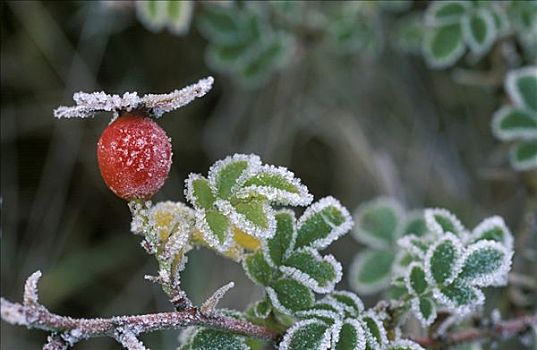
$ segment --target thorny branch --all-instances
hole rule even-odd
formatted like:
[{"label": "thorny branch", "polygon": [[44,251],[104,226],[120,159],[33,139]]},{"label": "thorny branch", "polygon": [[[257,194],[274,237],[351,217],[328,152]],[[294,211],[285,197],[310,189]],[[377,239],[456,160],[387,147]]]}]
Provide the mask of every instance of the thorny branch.
[{"label": "thorny branch", "polygon": [[[166,312],[151,314],[131,316],[120,316],[109,318],[79,319],[57,315],[51,312],[38,302],[37,295],[37,282],[41,275],[39,271],[29,277],[25,285],[24,298],[24,304],[10,302],[4,298],[0,298],[1,318],[8,323],[53,332],[43,350],[65,350],[82,340],[94,337],[112,337],[129,350],[146,350],[144,346],[136,337],[141,334],[161,330],[177,329],[196,325],[226,330],[235,333],[267,340],[276,340],[279,334],[267,328],[255,325],[245,321],[221,315],[212,309],[207,312],[195,307],[188,307],[182,311],[176,312]],[[223,293],[220,289],[211,300],[210,304],[214,306]],[[227,285],[224,289],[231,286]]]},{"label": "thorny branch", "polygon": [[415,338],[412,340],[423,346],[429,348],[436,348],[465,343],[486,339],[498,339],[503,337],[512,336],[522,333],[532,327],[537,327],[537,314],[524,316],[514,319],[499,322],[488,327],[480,328],[475,328],[467,330],[450,333],[437,338],[425,337]]}]

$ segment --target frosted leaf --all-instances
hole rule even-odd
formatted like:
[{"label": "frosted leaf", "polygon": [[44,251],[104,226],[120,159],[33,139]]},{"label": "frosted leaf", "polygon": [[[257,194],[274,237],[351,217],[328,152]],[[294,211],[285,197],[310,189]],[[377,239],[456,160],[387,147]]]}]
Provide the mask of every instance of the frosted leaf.
[{"label": "frosted leaf", "polygon": [[193,205],[196,210],[211,209],[213,206],[215,199],[214,193],[215,189],[211,186],[209,181],[204,177],[202,175],[191,173],[185,181],[185,196],[188,201]]},{"label": "frosted leaf", "polygon": [[190,339],[179,348],[181,350],[206,350],[210,349],[227,350],[248,350],[251,348],[247,345],[245,336],[238,335],[222,330],[212,329],[208,328],[198,327],[198,330],[194,333],[190,335]]},{"label": "frosted leaf", "polygon": [[270,284],[274,276],[274,272],[273,268],[269,265],[262,253],[260,251],[247,255],[245,259],[243,259],[242,265],[248,277],[257,284],[265,286]]},{"label": "frosted leaf", "polygon": [[461,23],[462,26],[463,36],[470,49],[475,55],[479,56],[488,51],[496,39],[497,33],[493,15],[488,9],[480,8],[470,14],[463,16]]},{"label": "frosted leaf", "polygon": [[464,237],[466,231],[464,227],[457,217],[446,209],[438,208],[431,209],[425,209],[425,218],[426,224],[429,230],[436,234],[440,236],[448,232],[450,232],[461,238]]},{"label": "frosted leaf", "polygon": [[200,80],[196,83],[179,90],[166,94],[147,94],[140,98],[136,92],[126,92],[122,96],[116,95],[110,95],[103,92],[86,93],[82,92],[75,93],[73,97],[76,105],[71,107],[60,106],[53,111],[56,118],[84,118],[91,117],[97,112],[111,112],[118,113],[124,111],[128,112],[133,110],[140,109],[148,110],[151,115],[157,118],[161,116],[165,113],[179,108],[189,103],[196,98],[204,96],[212,87],[214,80],[211,76]]},{"label": "frosted leaf", "polygon": [[213,312],[215,308],[218,303],[224,296],[229,290],[235,286],[234,282],[229,282],[229,283],[221,287],[216,291],[212,294],[212,296],[207,299],[200,308],[200,309],[202,313],[209,313]]},{"label": "frosted leaf", "polygon": [[286,331],[282,341],[279,345],[279,350],[302,350],[306,349],[311,350],[327,350],[330,348],[331,328],[317,320],[304,320],[296,323]]},{"label": "frosted leaf", "polygon": [[473,244],[467,248],[463,257],[461,271],[458,278],[462,279],[471,285],[483,287],[494,285],[494,287],[506,282],[506,277],[511,267],[512,252],[507,250],[501,243],[483,240]]},{"label": "frosted leaf", "polygon": [[427,290],[429,286],[427,281],[426,274],[422,265],[414,261],[409,267],[405,276],[405,285],[407,289],[411,294],[416,295],[420,295],[424,294]]},{"label": "frosted leaf", "polygon": [[364,306],[362,300],[355,294],[351,292],[345,291],[334,291],[328,296],[324,300],[328,301],[333,300],[338,306],[342,308],[348,313],[353,316],[357,316],[364,311]]},{"label": "frosted leaf", "polygon": [[273,306],[280,311],[286,314],[292,315],[296,312],[306,310],[312,307],[314,303],[314,294],[309,288],[297,280],[286,278],[281,278],[266,288],[266,292]]},{"label": "frosted leaf", "polygon": [[352,232],[354,237],[359,241],[374,248],[382,249],[391,247],[395,242],[401,233],[401,226],[403,218],[403,210],[400,204],[392,198],[386,197],[380,197],[363,204],[357,208],[354,214],[354,218],[356,225]]},{"label": "frosted leaf", "polygon": [[238,197],[247,197],[253,194],[257,194],[263,196],[273,203],[282,205],[303,206],[310,204],[313,199],[306,186],[301,183],[300,179],[296,178],[292,172],[283,167],[278,167],[271,165],[264,165],[256,171],[256,173],[247,179],[240,190],[237,194]]},{"label": "frosted leaf", "polygon": [[461,257],[463,249],[462,244],[457,237],[450,233],[445,233],[443,238],[432,245],[429,249],[425,257],[424,264],[425,271],[428,280],[431,285],[442,284],[449,284],[455,279],[461,269],[462,263]]},{"label": "frosted leaf", "polygon": [[299,281],[311,289],[318,293],[327,293],[333,290],[336,283],[340,282],[342,275],[342,265],[331,255],[321,256],[318,251],[312,248],[303,248],[292,253],[284,262],[284,266],[280,266],[280,270],[283,274]]},{"label": "frosted leaf", "polygon": [[[215,232],[211,226],[207,218],[207,213],[203,211],[196,211],[196,228],[202,233],[204,241],[211,247],[215,248],[218,251],[224,253],[232,246],[233,241],[233,237],[231,233],[231,225],[228,224],[226,228],[221,231]],[[219,213],[215,211],[211,211],[212,215],[214,214],[217,218]],[[225,217],[221,218],[224,219]]]},{"label": "frosted leaf", "polygon": [[516,106],[523,107],[533,111],[537,113],[537,100],[535,96],[537,89],[537,66],[529,66],[514,70],[508,72],[505,82],[505,89]]},{"label": "frosted leaf", "polygon": [[296,220],[294,212],[286,209],[275,211],[276,227],[275,234],[271,238],[262,241],[262,250],[266,260],[272,267],[276,268],[282,264],[282,263],[289,255],[293,251],[296,239]]},{"label": "frosted leaf", "polygon": [[248,155],[242,154],[236,154],[217,161],[210,167],[208,174],[208,178],[211,186],[214,190],[216,195],[220,198],[226,199],[235,194],[237,190],[244,182],[248,178],[254,174],[261,166],[261,159],[256,155],[252,154]]},{"label": "frosted leaf", "polygon": [[276,228],[276,222],[273,209],[265,200],[256,198],[251,198],[245,201],[233,204],[226,200],[217,200],[215,203],[216,206],[231,222],[235,226],[246,233],[258,238],[264,239],[272,237],[274,235]]},{"label": "frosted leaf", "polygon": [[38,270],[28,277],[25,283],[23,298],[23,304],[26,306],[39,306],[38,295],[38,291],[37,284],[42,275],[41,271]]},{"label": "frosted leaf", "polygon": [[353,225],[353,221],[347,209],[341,205],[339,201],[329,195],[308,207],[300,218],[297,224],[297,237],[295,247],[309,246],[318,249],[324,249],[334,241],[349,231]]},{"label": "frosted leaf", "polygon": [[433,323],[437,316],[436,307],[434,301],[429,298],[425,297],[416,297],[411,300],[411,309],[413,313],[419,321],[423,328],[427,328]]},{"label": "frosted leaf", "polygon": [[379,318],[373,311],[368,311],[360,318],[363,324],[366,335],[366,340],[370,347],[374,349],[381,349],[383,345],[387,343],[388,340],[386,331],[381,320]]},{"label": "frosted leaf", "polygon": [[444,305],[447,306],[449,311],[453,313],[458,313],[461,317],[468,314],[478,306],[483,304],[485,299],[483,292],[477,288],[470,286],[459,280],[455,280],[452,284],[434,289],[433,294],[434,298]]},{"label": "frosted leaf", "polygon": [[424,257],[428,249],[430,243],[428,237],[419,237],[413,234],[409,234],[401,238],[397,241],[397,245],[402,248],[407,252],[415,256],[422,258]]},{"label": "frosted leaf", "polygon": [[424,215],[424,211],[420,209],[416,209],[406,213],[404,217],[402,231],[402,235],[406,236],[407,235],[412,235],[422,237],[427,234],[427,227],[425,223]]},{"label": "frosted leaf", "polygon": [[332,328],[332,345],[331,349],[341,349],[364,350],[366,349],[366,339],[365,332],[361,324],[358,320],[349,318],[343,322],[335,324]]},{"label": "frosted leaf", "polygon": [[320,310],[329,311],[333,313],[338,314],[340,318],[344,317],[345,315],[345,310],[343,306],[339,304],[336,300],[330,297],[330,295],[328,295],[323,298],[322,299],[317,301],[308,311],[313,310]]},{"label": "frosted leaf", "polygon": [[386,350],[425,350],[423,347],[416,343],[412,341],[408,340],[398,340],[390,342],[386,347]]},{"label": "frosted leaf", "polygon": [[272,311],[272,307],[269,301],[265,299],[262,300],[258,301],[253,305],[249,308],[254,311],[253,312],[254,316],[258,318],[264,319],[268,317]]},{"label": "frosted leaf", "polygon": [[473,242],[483,240],[490,240],[499,242],[503,244],[505,248],[509,251],[513,249],[513,237],[509,229],[506,225],[502,217],[497,216],[493,216],[485,219],[474,228],[469,238],[469,242]]},{"label": "frosted leaf", "polygon": [[505,141],[509,141],[521,139],[526,140],[537,139],[537,113],[525,109],[515,108],[511,106],[503,106],[494,113],[491,124],[493,134],[499,139]]},{"label": "frosted leaf", "polygon": [[339,313],[328,310],[322,309],[318,309],[312,308],[314,309],[310,309],[303,311],[301,311],[296,314],[297,317],[303,319],[317,319],[327,324],[333,324],[341,319],[343,317]]},{"label": "frosted leaf", "polygon": [[376,293],[388,287],[390,282],[393,264],[396,254],[390,251],[374,250],[367,250],[356,255],[350,267],[349,274],[348,273],[349,283],[353,290],[366,295]]},{"label": "frosted leaf", "polygon": [[425,15],[425,21],[428,26],[432,26],[449,24],[458,23],[466,12],[471,6],[467,1],[457,0],[447,0],[449,1],[434,2],[430,4],[427,8]]}]

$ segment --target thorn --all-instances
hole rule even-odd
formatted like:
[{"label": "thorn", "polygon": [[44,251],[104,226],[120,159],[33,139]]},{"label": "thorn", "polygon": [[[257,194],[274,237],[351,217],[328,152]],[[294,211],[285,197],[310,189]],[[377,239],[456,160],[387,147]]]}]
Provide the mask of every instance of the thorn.
[{"label": "thorn", "polygon": [[42,275],[41,271],[38,270],[28,277],[25,284],[23,298],[23,304],[26,306],[34,307],[39,305],[38,298],[38,293],[37,284],[39,280]]},{"label": "thorn", "polygon": [[234,287],[234,282],[231,282],[223,286],[214,292],[212,296],[206,300],[200,308],[201,313],[211,313],[215,308],[218,303],[222,298],[230,289]]}]

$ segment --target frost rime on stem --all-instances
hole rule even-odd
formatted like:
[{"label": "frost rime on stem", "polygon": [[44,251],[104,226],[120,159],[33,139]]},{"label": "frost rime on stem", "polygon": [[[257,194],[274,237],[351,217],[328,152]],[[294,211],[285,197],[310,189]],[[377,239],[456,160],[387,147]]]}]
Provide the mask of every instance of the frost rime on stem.
[{"label": "frost rime on stem", "polygon": [[103,91],[90,93],[78,92],[72,95],[76,105],[71,107],[61,106],[54,110],[54,116],[57,118],[84,118],[93,117],[96,112],[114,112],[115,116],[120,111],[131,111],[137,109],[144,109],[150,111],[151,115],[157,118],[161,117],[165,113],[177,109],[186,105],[196,98],[204,96],[212,87],[214,80],[211,76],[200,80],[196,83],[175,91],[165,94],[147,94],[140,98],[137,92],[126,92],[122,96],[115,94],[113,95],[107,94]]}]

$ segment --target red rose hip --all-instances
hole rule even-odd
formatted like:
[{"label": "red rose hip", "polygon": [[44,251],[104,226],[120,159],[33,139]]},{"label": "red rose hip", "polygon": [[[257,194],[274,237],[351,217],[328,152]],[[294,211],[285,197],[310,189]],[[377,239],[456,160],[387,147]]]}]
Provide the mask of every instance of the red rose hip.
[{"label": "red rose hip", "polygon": [[126,200],[139,199],[149,199],[162,187],[168,175],[172,161],[171,145],[168,137],[163,129],[153,120],[140,112],[123,113],[104,130],[97,144],[97,157],[101,174],[107,186],[118,196]]}]

